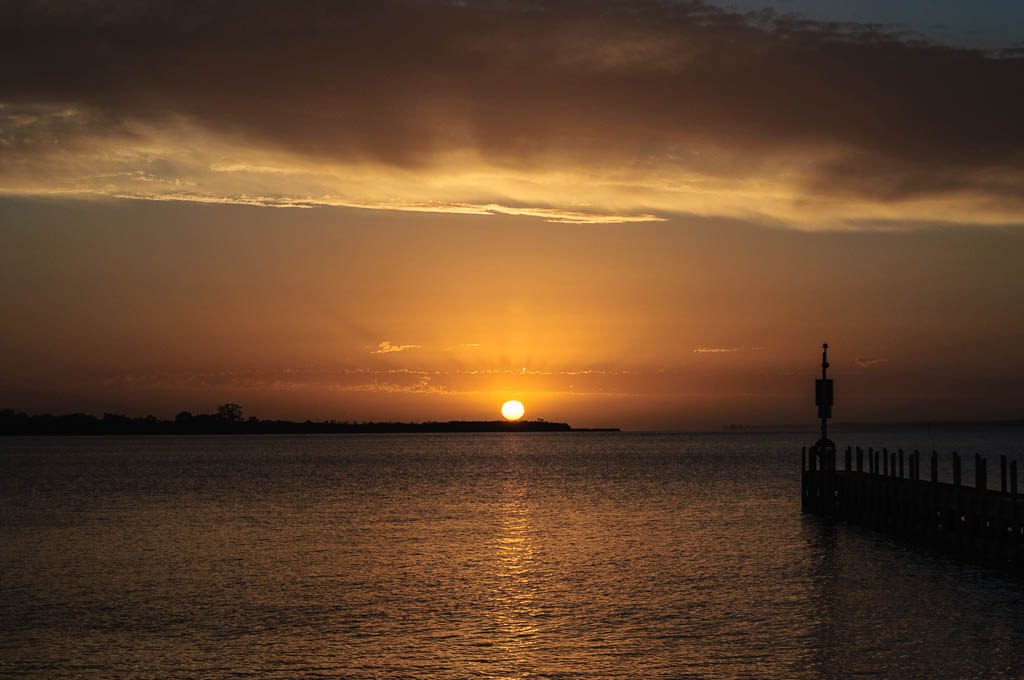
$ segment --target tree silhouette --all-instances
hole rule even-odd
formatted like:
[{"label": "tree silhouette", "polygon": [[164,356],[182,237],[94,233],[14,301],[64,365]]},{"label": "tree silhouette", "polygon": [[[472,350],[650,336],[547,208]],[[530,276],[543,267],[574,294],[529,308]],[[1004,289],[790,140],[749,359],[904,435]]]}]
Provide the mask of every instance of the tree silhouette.
[{"label": "tree silhouette", "polygon": [[216,414],[219,419],[231,422],[241,422],[243,415],[243,409],[240,405],[233,403],[225,403],[217,408],[217,412]]}]

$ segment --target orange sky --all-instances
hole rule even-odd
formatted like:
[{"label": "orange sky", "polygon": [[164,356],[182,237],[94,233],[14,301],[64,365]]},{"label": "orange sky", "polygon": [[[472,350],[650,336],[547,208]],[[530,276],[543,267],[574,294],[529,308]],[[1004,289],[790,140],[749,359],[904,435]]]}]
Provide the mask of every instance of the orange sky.
[{"label": "orange sky", "polygon": [[809,389],[822,339],[831,341],[838,387],[837,417],[848,419],[1013,417],[1019,413],[1020,342],[1024,336],[1018,301],[1024,293],[1018,263],[1024,240],[1021,230],[954,229],[897,233],[804,233],[711,219],[683,218],[643,225],[551,225],[536,218],[461,216],[344,209],[295,210],[121,201],[98,202],[7,200],[0,203],[2,308],[6,324],[1,353],[6,403],[27,409],[175,413],[178,409],[205,410],[235,400],[256,415],[350,419],[489,418],[505,398],[521,398],[533,417],[638,427],[715,426],[726,423],[799,422],[813,418]]},{"label": "orange sky", "polygon": [[0,59],[24,65],[0,76],[0,408],[164,415],[236,401],[257,417],[415,420],[496,417],[502,400],[520,398],[530,417],[636,428],[713,427],[728,423],[794,423],[814,420],[810,387],[824,339],[833,345],[839,420],[1020,418],[1022,257],[1024,250],[1024,59],[932,43],[884,28],[735,14],[699,4],[645,3],[341,3],[302,0],[284,15],[278,3],[254,2],[242,16],[226,6],[104,2],[58,9],[34,2],[0,8]]}]

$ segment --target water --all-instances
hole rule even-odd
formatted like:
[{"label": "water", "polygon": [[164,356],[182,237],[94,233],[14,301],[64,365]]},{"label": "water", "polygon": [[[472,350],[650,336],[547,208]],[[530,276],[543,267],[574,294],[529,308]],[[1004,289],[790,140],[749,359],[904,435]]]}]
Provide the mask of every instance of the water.
[{"label": "water", "polygon": [[[36,677],[140,677],[550,678],[811,677],[864,674],[916,677],[1019,676],[1024,638],[1024,581],[855,527],[831,524],[799,513],[799,446],[808,443],[807,433],[671,435],[592,433],[277,437],[4,439],[0,449],[0,675]],[[1021,429],[863,432],[837,437],[838,442],[1024,455]]]}]

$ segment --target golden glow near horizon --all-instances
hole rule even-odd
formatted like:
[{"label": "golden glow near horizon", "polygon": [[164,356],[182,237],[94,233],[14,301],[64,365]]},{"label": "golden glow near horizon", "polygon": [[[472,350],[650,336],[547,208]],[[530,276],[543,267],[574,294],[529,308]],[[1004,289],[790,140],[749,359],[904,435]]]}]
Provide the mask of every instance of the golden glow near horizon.
[{"label": "golden glow near horizon", "polygon": [[[40,412],[107,412],[172,417],[180,411],[206,412],[230,400],[260,418],[367,420],[486,420],[510,397],[530,404],[530,412],[580,427],[658,428],[800,422],[806,415],[807,358],[826,336],[836,346],[833,364],[843,386],[844,418],[1013,418],[1018,371],[1005,369],[1005,362],[1021,360],[1015,346],[1024,329],[1015,301],[1024,296],[1018,261],[1024,233],[1012,230],[810,235],[737,224],[686,220],[630,226],[553,227],[534,218],[397,214],[339,209],[290,211],[145,202],[52,202],[0,200],[0,274],[11,284],[0,297],[10,329],[1,358],[8,407]],[[853,256],[859,267],[835,266]],[[963,385],[980,386],[961,400]]]},{"label": "golden glow near horizon", "polygon": [[[486,420],[510,397],[530,404],[530,412],[580,427],[659,428],[800,422],[806,415],[807,358],[826,336],[835,344],[834,366],[843,387],[845,419],[1013,418],[1018,371],[1004,366],[1021,358],[1015,346],[1024,329],[1015,301],[1024,296],[1018,261],[1024,249],[1024,233],[1012,230],[811,235],[726,223],[685,220],[630,226],[553,227],[534,218],[397,214],[339,209],[290,211],[145,202],[52,202],[0,200],[0,273],[10,284],[0,296],[11,332],[4,337],[5,406],[37,412],[105,412],[172,417],[180,411],[206,412],[230,400],[260,418],[368,420]],[[835,266],[853,256],[859,267]],[[978,386],[962,399],[963,385]]]},{"label": "golden glow near horizon", "polygon": [[519,400],[509,400],[504,403],[501,408],[501,412],[504,418],[509,421],[516,421],[523,417],[525,413],[525,407]]}]

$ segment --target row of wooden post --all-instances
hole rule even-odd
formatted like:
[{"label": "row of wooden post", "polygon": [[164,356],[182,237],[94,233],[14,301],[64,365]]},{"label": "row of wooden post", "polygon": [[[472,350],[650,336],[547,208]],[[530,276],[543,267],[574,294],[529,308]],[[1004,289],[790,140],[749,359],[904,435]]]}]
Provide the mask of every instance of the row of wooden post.
[{"label": "row of wooden post", "polygon": [[1024,565],[1024,498],[1018,494],[1018,464],[1002,455],[999,459],[1000,490],[988,490],[988,466],[985,457],[975,455],[974,488],[962,484],[962,457],[954,451],[951,460],[953,484],[939,482],[938,453],[933,451],[930,458],[930,480],[923,480],[921,473],[922,454],[916,450],[906,455],[903,450],[846,448],[843,469],[837,470],[834,450],[821,451],[814,447],[802,452],[802,507],[806,511],[888,529],[916,538],[926,538],[937,544]]},{"label": "row of wooden post", "polygon": [[[868,473],[905,478],[904,452],[901,448],[891,453],[885,448],[877,451],[868,446]],[[1008,461],[1006,455],[1000,455],[1000,492],[1018,495],[1018,464],[1016,460]],[[987,490],[987,459],[975,453],[975,489]],[[921,480],[920,467],[921,455],[918,449],[907,455],[908,474],[906,478],[914,480]],[[961,457],[955,450],[952,454],[953,482],[954,486],[962,486]],[[938,481],[938,452],[932,451],[930,463],[930,481]],[[844,458],[844,471],[853,471],[854,448],[850,447],[846,448]],[[856,472],[864,472],[864,452],[860,447],[856,447]],[[803,455],[806,461],[807,450],[804,446]]]}]

